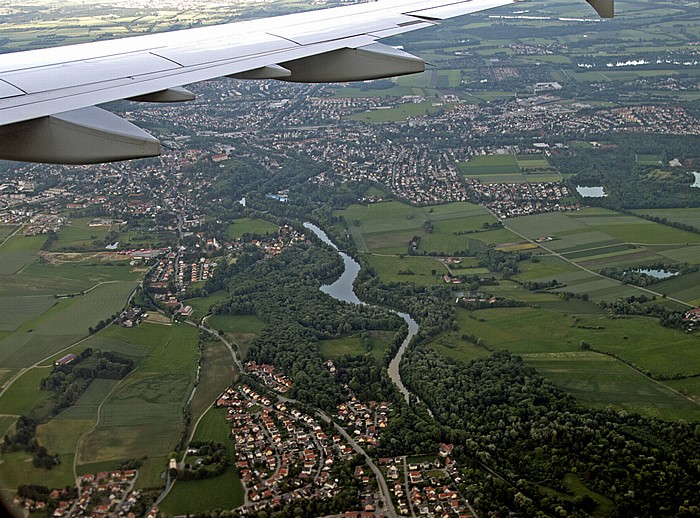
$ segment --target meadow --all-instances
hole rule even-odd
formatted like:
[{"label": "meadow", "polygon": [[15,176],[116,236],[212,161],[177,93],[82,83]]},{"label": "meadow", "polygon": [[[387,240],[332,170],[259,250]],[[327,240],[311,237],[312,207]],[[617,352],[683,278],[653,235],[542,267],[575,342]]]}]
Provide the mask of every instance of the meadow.
[{"label": "meadow", "polygon": [[[668,419],[697,419],[700,415],[700,398],[693,402],[677,391],[669,381],[654,381],[644,373],[659,377],[679,375],[693,376],[700,372],[700,359],[697,355],[698,338],[676,330],[661,327],[654,319],[643,317],[609,318],[595,304],[578,301],[564,301],[552,296],[548,301],[541,301],[534,307],[491,309],[472,312],[457,308],[459,331],[443,333],[428,345],[441,354],[464,361],[489,354],[489,350],[505,349],[520,355],[543,375],[585,403],[601,407],[610,406]],[[461,338],[463,332],[484,340],[485,347],[479,347]],[[700,396],[700,383],[685,389],[689,393]],[[581,341],[589,343],[592,350],[581,350]]]},{"label": "meadow", "polygon": [[[484,224],[492,224],[497,221],[485,208],[466,202],[462,202],[426,207],[416,207],[393,201],[365,205],[352,205],[342,211],[335,212],[344,218],[347,228],[361,251],[384,255],[398,255],[407,253],[408,246],[413,236],[420,236],[419,252],[439,252],[445,254],[452,254],[470,249],[470,239],[476,239],[486,244],[510,243],[519,241],[519,237],[504,229],[484,230]],[[431,231],[426,230],[426,225],[430,225]]]},{"label": "meadow", "polygon": [[390,331],[369,331],[370,345],[369,350],[366,350],[359,335],[354,335],[335,339],[323,340],[319,341],[319,349],[323,357],[329,359],[335,359],[344,356],[361,356],[370,353],[380,363],[382,362],[386,353],[390,341],[396,334]]},{"label": "meadow", "polygon": [[194,421],[202,416],[223,391],[234,382],[238,375],[230,352],[224,343],[218,340],[203,342],[202,364],[199,373],[199,380],[195,394],[190,403],[190,409]]},{"label": "meadow", "polygon": [[235,220],[228,226],[227,233],[231,239],[239,239],[245,234],[256,234],[260,235],[273,234],[277,234],[279,227],[276,225],[261,219],[240,218]]},{"label": "meadow", "polygon": [[234,442],[230,436],[230,431],[225,418],[227,410],[211,408],[201,419],[192,440],[221,442],[226,445],[230,461],[232,465],[224,474],[218,477],[195,481],[176,481],[166,498],[161,502],[160,510],[169,516],[198,512],[213,508],[232,509],[243,504],[244,490],[233,464],[235,457]]},{"label": "meadow", "polygon": [[420,285],[426,285],[438,283],[442,281],[436,276],[443,274],[448,273],[447,267],[440,261],[435,258],[407,256],[401,257],[364,254],[363,256],[366,261],[375,271],[378,276],[385,282],[409,282]]},{"label": "meadow", "polygon": [[256,316],[252,315],[213,315],[207,318],[207,323],[210,328],[219,332],[223,331],[226,338],[238,348],[240,357],[244,357],[249,347],[261,331],[265,325],[263,321]]},{"label": "meadow", "polygon": [[221,300],[225,300],[228,296],[228,292],[222,290],[203,297],[193,298],[184,300],[183,304],[191,306],[193,308],[193,312],[190,318],[197,320],[203,317],[209,312],[211,305]]}]

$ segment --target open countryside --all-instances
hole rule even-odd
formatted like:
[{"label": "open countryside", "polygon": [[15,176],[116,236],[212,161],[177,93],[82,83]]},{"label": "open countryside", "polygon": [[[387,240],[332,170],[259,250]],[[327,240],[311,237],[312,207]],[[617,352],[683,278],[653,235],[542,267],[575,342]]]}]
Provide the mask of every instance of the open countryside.
[{"label": "open countryside", "polygon": [[[198,101],[177,106],[125,103],[122,109],[166,144],[161,158],[82,168],[0,162],[0,491],[5,501],[26,509],[30,516],[105,513],[145,516],[359,516],[363,510],[377,516],[691,516],[699,512],[697,463],[700,420],[700,189],[692,186],[700,166],[697,51],[700,34],[697,9],[691,2],[618,1],[616,19],[599,22],[585,2],[516,4],[387,40],[437,66],[417,76],[350,84],[314,85],[226,79],[191,86]],[[248,5],[180,5],[48,3],[37,0],[24,7],[4,6],[0,52],[218,23],[252,15]],[[362,266],[352,288],[364,305],[345,304],[319,290],[343,274],[343,258],[303,226],[310,221]],[[306,8],[297,2],[271,2],[262,7],[267,15]],[[580,196],[577,186],[600,188],[603,198]]]}]

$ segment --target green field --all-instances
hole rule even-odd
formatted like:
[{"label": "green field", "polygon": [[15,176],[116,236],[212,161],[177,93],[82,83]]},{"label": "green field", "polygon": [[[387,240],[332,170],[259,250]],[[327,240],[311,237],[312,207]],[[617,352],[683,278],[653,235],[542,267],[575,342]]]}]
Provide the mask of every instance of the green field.
[{"label": "green field", "polygon": [[194,419],[198,419],[212,404],[225,389],[238,377],[233,359],[229,350],[223,342],[217,340],[209,342],[205,342],[202,359],[199,382],[194,396],[190,404],[190,408]]},{"label": "green field", "polygon": [[[214,508],[230,509],[238,507],[243,504],[244,490],[233,466],[225,474],[218,477],[196,481],[176,482],[167,496],[161,503],[160,510],[169,516],[187,513],[194,513]],[[212,408],[204,416],[200,422],[192,440],[221,442],[226,445],[231,463],[235,460],[234,442],[230,437],[230,431],[225,419],[226,410]]]},{"label": "green field", "polygon": [[134,287],[133,283],[116,282],[99,286],[84,295],[69,299],[64,299],[41,314],[23,324],[16,332],[0,341],[0,365],[11,368],[29,367],[47,357],[55,354],[82,338],[88,335],[88,328],[94,326],[101,320],[108,318],[123,307]]},{"label": "green field", "polygon": [[[52,393],[39,390],[39,383],[41,379],[47,376],[50,372],[49,368],[36,367],[25,372],[8,388],[0,398],[0,414],[21,415],[27,415],[44,414],[46,409],[46,405],[41,403],[46,403]],[[36,412],[32,411],[37,408]]]},{"label": "green field", "polygon": [[233,343],[238,347],[240,357],[244,357],[250,345],[265,326],[264,322],[254,315],[213,315],[207,318],[207,323],[210,328],[218,332],[223,331],[227,339]]},{"label": "green field", "polygon": [[[113,261],[103,260],[99,254],[91,255],[80,254],[80,259],[68,261],[53,262],[31,262],[15,275],[7,276],[1,276],[0,296],[29,296],[63,294],[78,294],[93,287],[100,282],[121,281],[128,281],[136,283],[142,273],[131,268],[127,260]],[[52,254],[46,254],[50,261],[57,255]],[[61,254],[62,259],[66,256]]]},{"label": "green field", "polygon": [[373,123],[378,123],[395,122],[443,111],[450,108],[450,104],[430,101],[424,101],[419,103],[402,103],[393,108],[385,109],[378,109],[354,114],[347,117],[349,119]]},{"label": "green field", "polygon": [[27,265],[37,260],[36,254],[40,249],[46,240],[46,236],[41,235],[25,237],[20,234],[9,238],[0,245],[0,276],[9,276],[16,273]]},{"label": "green field", "polygon": [[691,402],[665,385],[653,383],[636,371],[608,356],[592,352],[578,352],[574,353],[534,354],[525,356],[525,360],[541,374],[555,382],[561,388],[586,404],[601,408],[612,406],[629,411],[670,420],[683,419],[696,420],[700,414],[700,405]]},{"label": "green field", "polygon": [[[387,282],[410,282],[416,284],[426,285],[439,283],[442,281],[436,277],[449,272],[444,264],[435,258],[424,257],[406,256],[399,258],[392,256],[382,256],[369,254],[365,254],[363,257],[374,270],[382,281]],[[467,270],[463,273],[470,273]]]},{"label": "green field", "polygon": [[0,224],[0,243],[1,243],[18,229],[18,226],[14,225],[10,225]]},{"label": "green field", "polygon": [[207,314],[211,305],[221,300],[225,300],[228,296],[228,292],[222,290],[204,297],[200,297],[191,299],[186,299],[183,304],[191,306],[194,311],[192,315],[192,318],[197,320]]},{"label": "green field", "polygon": [[118,386],[102,404],[99,424],[82,438],[78,452],[78,464],[84,464],[122,459],[166,455],[176,444],[182,424],[182,408],[191,391],[196,367],[197,343],[197,329],[183,323],[166,326],[144,323],[136,328],[126,329],[113,326],[103,331],[107,337],[124,342],[149,347],[149,356],[138,361],[137,369]]},{"label": "green field", "polygon": [[[353,205],[342,211],[337,211],[338,215],[343,217],[348,230],[361,251],[369,251],[381,255],[393,255],[406,254],[411,240],[414,236],[421,237],[417,252],[424,253],[437,252],[458,255],[470,249],[470,239],[476,239],[486,244],[512,243],[520,240],[517,236],[503,229],[483,231],[484,223],[492,224],[498,221],[482,207],[464,202],[427,207],[416,207],[392,201],[372,204],[365,206]],[[429,225],[433,228],[429,232],[425,225]]]},{"label": "green field", "polygon": [[232,239],[239,239],[245,234],[254,234],[258,235],[277,234],[279,227],[274,224],[261,219],[239,218],[241,219],[235,219],[228,227],[227,234]]},{"label": "green field", "polygon": [[667,209],[649,209],[637,210],[634,212],[641,214],[654,217],[663,218],[671,222],[676,222],[691,226],[700,229],[700,208],[671,208]]},{"label": "green field", "polygon": [[485,177],[484,181],[490,183],[494,183],[490,178],[491,175],[516,175],[521,176],[521,170],[515,156],[510,154],[497,155],[477,156],[472,158],[467,162],[462,162],[457,165],[459,169],[465,177],[474,178]]},{"label": "green field", "polygon": [[[604,407],[608,405],[667,419],[698,419],[700,415],[700,392],[694,392],[700,383],[685,389],[699,399],[697,405],[675,391],[668,382],[657,382],[645,376],[646,372],[656,376],[694,375],[700,372],[700,358],[696,353],[699,339],[679,331],[662,327],[653,319],[638,317],[609,319],[596,305],[579,301],[566,302],[553,297],[539,302],[538,307],[491,309],[472,312],[457,309],[459,331],[440,335],[428,345],[443,355],[462,360],[468,360],[487,354],[487,350],[460,338],[463,332],[483,339],[488,349],[505,349],[522,356],[541,373],[587,404]],[[588,342],[595,351],[581,351],[581,340]],[[600,352],[616,355],[628,364]]]},{"label": "green field", "polygon": [[367,351],[362,344],[361,337],[357,335],[333,339],[319,341],[319,349],[324,358],[333,359],[345,356],[355,356],[364,355],[370,353],[381,363],[388,348],[389,343],[396,333],[389,331],[370,331],[370,347]]},{"label": "green field", "polygon": [[635,157],[636,163],[640,165],[644,165],[657,166],[663,163],[663,155],[643,154],[637,154]]},{"label": "green field", "polygon": [[[508,221],[507,227],[534,240],[537,236],[553,237],[552,241],[542,242],[541,247],[594,272],[609,266],[624,268],[664,261],[683,261],[700,264],[700,256],[694,253],[700,250],[699,235],[629,215],[624,215],[606,209],[592,208],[570,213],[554,213],[516,218]],[[577,272],[557,261],[558,267],[539,268],[539,264],[552,264],[541,259],[540,263],[525,265],[518,279],[543,281],[555,279],[568,285],[562,290],[577,293],[586,293],[595,300],[608,300],[641,293],[632,286],[623,286],[616,281],[603,279],[593,274],[582,271]],[[672,280],[652,285],[650,289],[693,304],[700,303],[700,289],[696,288],[698,279],[692,276],[683,276]]]}]

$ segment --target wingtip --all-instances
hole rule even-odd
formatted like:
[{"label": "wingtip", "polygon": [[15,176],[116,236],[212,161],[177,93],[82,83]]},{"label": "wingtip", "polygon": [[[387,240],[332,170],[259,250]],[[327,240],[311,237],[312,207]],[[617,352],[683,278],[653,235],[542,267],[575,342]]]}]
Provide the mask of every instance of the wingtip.
[{"label": "wingtip", "polygon": [[614,0],[586,0],[596,11],[602,18],[614,18]]}]

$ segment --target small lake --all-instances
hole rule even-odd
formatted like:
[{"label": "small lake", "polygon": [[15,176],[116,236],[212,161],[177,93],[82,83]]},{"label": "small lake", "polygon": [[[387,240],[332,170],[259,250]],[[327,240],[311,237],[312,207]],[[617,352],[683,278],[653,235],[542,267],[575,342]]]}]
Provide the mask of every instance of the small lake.
[{"label": "small lake", "polygon": [[677,276],[680,272],[674,272],[666,270],[656,269],[637,269],[631,271],[639,273],[653,277],[657,279],[665,279]]},{"label": "small lake", "polygon": [[604,187],[600,186],[589,187],[585,186],[577,186],[576,190],[582,197],[586,197],[597,198],[606,197],[607,195],[604,190]]}]

